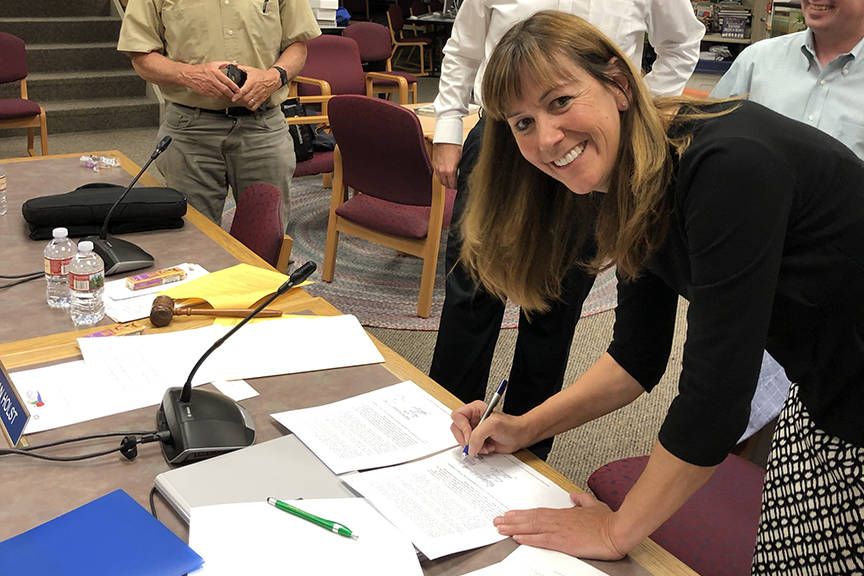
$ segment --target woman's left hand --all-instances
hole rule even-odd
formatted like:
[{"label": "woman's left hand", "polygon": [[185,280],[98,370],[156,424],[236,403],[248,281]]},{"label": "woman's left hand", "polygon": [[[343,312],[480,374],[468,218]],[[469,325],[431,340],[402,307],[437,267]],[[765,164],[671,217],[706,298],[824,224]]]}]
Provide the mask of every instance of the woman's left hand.
[{"label": "woman's left hand", "polygon": [[576,557],[605,560],[616,560],[624,557],[628,550],[620,550],[614,541],[612,528],[615,516],[608,506],[586,493],[572,493],[570,496],[575,506],[567,509],[554,509],[544,508],[510,511],[492,521],[500,534],[512,537],[520,544],[560,551]]}]

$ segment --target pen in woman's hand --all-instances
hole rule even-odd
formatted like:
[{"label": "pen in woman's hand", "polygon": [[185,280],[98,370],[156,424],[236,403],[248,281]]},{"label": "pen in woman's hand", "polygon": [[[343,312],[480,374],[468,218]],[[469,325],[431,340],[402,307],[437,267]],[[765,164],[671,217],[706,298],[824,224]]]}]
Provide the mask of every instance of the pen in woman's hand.
[{"label": "pen in woman's hand", "polygon": [[[486,409],[478,423],[474,428],[482,424],[493,411],[501,399],[506,389],[508,383],[507,379],[503,379],[490,400]],[[469,446],[467,442],[463,450],[463,457],[468,455]]]}]

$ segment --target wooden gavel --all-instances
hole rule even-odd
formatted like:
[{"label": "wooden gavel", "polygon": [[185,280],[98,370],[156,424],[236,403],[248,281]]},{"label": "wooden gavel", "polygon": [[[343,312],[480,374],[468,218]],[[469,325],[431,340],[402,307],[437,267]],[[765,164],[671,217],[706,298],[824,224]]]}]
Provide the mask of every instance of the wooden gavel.
[{"label": "wooden gavel", "polygon": [[[157,327],[163,327],[169,325],[174,316],[185,315],[194,315],[228,317],[245,317],[253,310],[249,309],[207,309],[185,308],[176,308],[174,299],[166,295],[160,295],[154,299],[149,317],[152,324]],[[274,309],[263,309],[256,317],[278,317],[282,315],[282,311]]]}]

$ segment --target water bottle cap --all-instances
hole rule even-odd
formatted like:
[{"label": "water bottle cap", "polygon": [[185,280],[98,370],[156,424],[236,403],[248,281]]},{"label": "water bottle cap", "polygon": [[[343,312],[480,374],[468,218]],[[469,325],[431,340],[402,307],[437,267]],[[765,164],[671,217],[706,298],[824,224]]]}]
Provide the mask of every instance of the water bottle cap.
[{"label": "water bottle cap", "polygon": [[67,228],[63,227],[58,227],[53,229],[52,233],[54,238],[61,239],[59,238],[64,238],[68,237],[68,232]]},{"label": "water bottle cap", "polygon": [[84,240],[86,241],[81,241],[78,243],[78,247],[79,251],[84,252],[91,252],[93,249],[93,245],[92,241],[88,241]]}]

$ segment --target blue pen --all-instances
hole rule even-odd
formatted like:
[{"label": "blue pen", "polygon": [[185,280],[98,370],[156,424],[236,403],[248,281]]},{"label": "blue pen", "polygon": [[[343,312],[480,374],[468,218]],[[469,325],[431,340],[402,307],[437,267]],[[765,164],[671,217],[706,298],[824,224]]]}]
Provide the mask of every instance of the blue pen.
[{"label": "blue pen", "polygon": [[[501,399],[506,389],[508,383],[507,379],[503,379],[495,392],[489,402],[487,408],[478,423],[478,426],[483,423],[493,411]],[[463,451],[463,455],[468,455],[469,448],[467,442]]]}]

